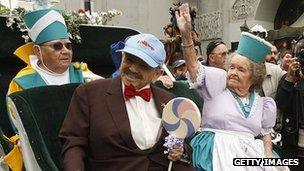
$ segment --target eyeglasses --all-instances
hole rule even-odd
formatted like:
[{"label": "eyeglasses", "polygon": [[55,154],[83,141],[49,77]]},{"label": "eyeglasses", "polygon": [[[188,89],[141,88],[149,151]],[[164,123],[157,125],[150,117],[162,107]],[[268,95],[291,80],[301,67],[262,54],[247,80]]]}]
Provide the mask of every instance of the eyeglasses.
[{"label": "eyeglasses", "polygon": [[61,42],[54,42],[56,43],[46,44],[42,44],[39,46],[49,46],[53,48],[54,50],[58,51],[62,50],[65,45],[65,47],[66,49],[71,50],[72,50],[72,43],[70,42],[63,43]]}]

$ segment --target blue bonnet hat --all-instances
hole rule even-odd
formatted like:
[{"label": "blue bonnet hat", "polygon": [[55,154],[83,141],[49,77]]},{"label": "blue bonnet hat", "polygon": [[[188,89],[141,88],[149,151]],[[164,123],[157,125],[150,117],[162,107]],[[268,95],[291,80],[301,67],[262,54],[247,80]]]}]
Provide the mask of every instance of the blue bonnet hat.
[{"label": "blue bonnet hat", "polygon": [[68,34],[67,29],[64,18],[63,17],[60,13],[59,11],[52,9],[43,9],[39,10],[35,10],[25,14],[24,19],[25,24],[28,30],[28,34],[31,39],[35,44],[39,44],[50,41],[60,39],[68,39]]},{"label": "blue bonnet hat", "polygon": [[240,40],[238,46],[238,47],[236,52],[241,55],[246,57],[251,60],[255,62],[260,63],[264,62],[266,55],[270,53],[271,47],[272,46],[270,43],[259,37],[247,32],[243,32],[242,31]]}]

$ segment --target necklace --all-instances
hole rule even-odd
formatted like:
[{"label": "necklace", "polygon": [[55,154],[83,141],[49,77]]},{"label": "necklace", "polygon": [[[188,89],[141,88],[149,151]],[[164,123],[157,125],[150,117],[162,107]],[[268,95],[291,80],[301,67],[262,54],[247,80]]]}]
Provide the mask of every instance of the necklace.
[{"label": "necklace", "polygon": [[240,97],[235,93],[231,91],[232,94],[238,103],[242,111],[242,112],[247,119],[249,115],[254,101],[255,95],[255,93],[254,92],[250,92],[249,98],[249,102],[247,104],[246,102],[244,103]]}]

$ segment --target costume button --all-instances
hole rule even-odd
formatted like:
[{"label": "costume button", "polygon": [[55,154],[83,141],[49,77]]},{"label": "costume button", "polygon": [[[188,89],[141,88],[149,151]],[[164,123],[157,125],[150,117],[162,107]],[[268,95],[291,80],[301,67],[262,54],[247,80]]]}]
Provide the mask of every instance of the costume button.
[{"label": "costume button", "polygon": [[85,70],[83,71],[87,70],[88,67],[86,63],[81,62],[81,70]]},{"label": "costume button", "polygon": [[284,121],[287,123],[291,122],[290,121],[290,119],[288,118]]},{"label": "costume button", "polygon": [[80,63],[79,62],[75,62],[73,65],[75,69],[79,69],[80,67]]}]

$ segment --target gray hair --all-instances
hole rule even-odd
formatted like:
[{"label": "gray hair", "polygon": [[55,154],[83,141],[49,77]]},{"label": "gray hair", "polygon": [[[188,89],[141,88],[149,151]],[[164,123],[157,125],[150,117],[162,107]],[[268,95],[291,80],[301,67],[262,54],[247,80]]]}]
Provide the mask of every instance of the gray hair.
[{"label": "gray hair", "polygon": [[[260,92],[262,87],[262,83],[266,74],[266,70],[265,63],[258,63],[253,61],[248,58],[247,58],[250,63],[250,72],[252,76],[251,79],[251,85],[249,89],[249,91],[255,91]],[[227,72],[230,66],[232,57],[237,56],[235,55],[243,56],[237,53],[233,53],[229,55],[225,63],[225,68]]]}]

